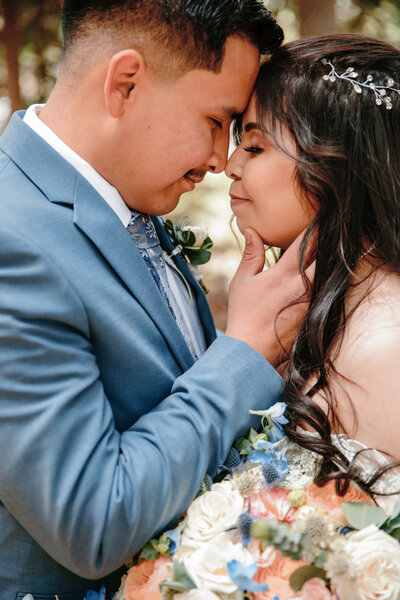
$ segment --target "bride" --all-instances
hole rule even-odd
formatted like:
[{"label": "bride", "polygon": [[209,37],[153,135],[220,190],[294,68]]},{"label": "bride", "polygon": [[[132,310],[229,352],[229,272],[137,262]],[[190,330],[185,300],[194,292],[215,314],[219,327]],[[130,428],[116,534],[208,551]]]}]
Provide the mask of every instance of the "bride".
[{"label": "bride", "polygon": [[[261,69],[253,97],[243,118],[236,123],[235,130],[239,145],[228,161],[226,172],[231,179],[231,204],[240,230],[254,229],[267,245],[286,249],[299,233],[306,228],[299,256],[305,278],[304,250],[311,236],[317,234],[316,272],[310,307],[297,338],[284,375],[284,397],[290,422],[285,431],[293,441],[320,454],[324,460],[319,480],[335,479],[338,493],[345,494],[350,480],[356,480],[369,492],[399,491],[399,481],[394,482],[392,467],[400,457],[400,129],[400,51],[386,43],[365,37],[347,34],[294,41],[277,50]],[[380,450],[364,454],[363,447]]]}]

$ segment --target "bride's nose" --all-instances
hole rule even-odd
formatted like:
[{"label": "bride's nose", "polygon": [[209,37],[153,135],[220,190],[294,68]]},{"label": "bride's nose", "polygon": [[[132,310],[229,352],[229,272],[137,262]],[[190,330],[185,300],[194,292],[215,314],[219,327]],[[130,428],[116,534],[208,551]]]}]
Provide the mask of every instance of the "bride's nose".
[{"label": "bride's nose", "polygon": [[242,167],[240,157],[239,148],[237,148],[231,155],[228,160],[226,166],[225,170],[225,174],[230,178],[234,180],[237,180],[241,178]]}]

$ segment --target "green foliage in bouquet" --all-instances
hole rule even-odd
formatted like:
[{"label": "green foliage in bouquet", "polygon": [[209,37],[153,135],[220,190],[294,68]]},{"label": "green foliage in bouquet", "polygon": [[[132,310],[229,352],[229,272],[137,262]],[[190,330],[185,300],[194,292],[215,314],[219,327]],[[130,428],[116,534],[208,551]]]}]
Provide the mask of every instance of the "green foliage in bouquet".
[{"label": "green foliage in bouquet", "polygon": [[341,507],[348,523],[351,528],[354,529],[360,530],[373,524],[377,526],[378,528],[382,526],[387,519],[387,515],[381,508],[362,502],[347,502],[342,503]]},{"label": "green foliage in bouquet", "polygon": [[290,557],[291,559],[296,561],[301,559],[309,549],[311,542],[309,534],[290,530],[285,523],[281,523],[271,520],[260,520],[254,522],[251,527],[251,536],[256,539],[260,539],[264,546],[272,545],[281,552],[282,556]]},{"label": "green foliage in bouquet", "polygon": [[183,564],[175,560],[173,562],[173,569],[172,576],[165,579],[160,586],[162,590],[171,590],[175,592],[185,592],[196,588],[195,584],[187,572]]},{"label": "green foliage in bouquet", "polygon": [[238,439],[235,444],[235,448],[239,453],[242,458],[249,455],[255,451],[254,445],[260,438],[265,439],[265,434],[259,434],[255,429],[251,428],[249,433],[247,436],[243,436]]},{"label": "green foliage in bouquet", "polygon": [[160,555],[167,556],[167,557],[171,555],[170,547],[171,541],[164,533],[157,539],[155,538],[150,540],[144,547],[140,553],[139,558],[151,560],[157,560]]},{"label": "green foliage in bouquet", "polygon": [[290,577],[289,582],[292,589],[296,592],[301,591],[305,583],[309,580],[316,577],[328,582],[325,571],[321,568],[314,565],[306,565],[295,570]]},{"label": "green foliage in bouquet", "polygon": [[390,518],[387,518],[381,527],[384,531],[396,539],[400,541],[400,502],[397,502],[393,514]]}]

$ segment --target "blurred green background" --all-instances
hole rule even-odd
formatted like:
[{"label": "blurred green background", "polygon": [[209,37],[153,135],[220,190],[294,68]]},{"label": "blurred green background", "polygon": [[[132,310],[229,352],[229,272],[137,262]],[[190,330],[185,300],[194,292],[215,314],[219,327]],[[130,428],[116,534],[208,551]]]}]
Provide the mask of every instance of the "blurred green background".
[{"label": "blurred green background", "polygon": [[[12,112],[38,102],[44,102],[50,93],[56,79],[61,52],[61,39],[60,22],[61,0],[0,0],[0,131],[4,128]],[[265,4],[272,12],[284,30],[286,41],[318,34],[340,32],[359,32],[388,41],[400,47],[400,0],[266,0]],[[229,224],[231,214],[229,204],[229,181],[224,175],[210,176],[191,193],[183,196],[178,208],[171,216],[174,221],[187,214],[193,224],[206,225],[215,244],[211,261],[203,267],[205,283],[210,290],[209,298],[217,325],[221,329],[225,329],[228,286],[240,259],[240,249]]]}]

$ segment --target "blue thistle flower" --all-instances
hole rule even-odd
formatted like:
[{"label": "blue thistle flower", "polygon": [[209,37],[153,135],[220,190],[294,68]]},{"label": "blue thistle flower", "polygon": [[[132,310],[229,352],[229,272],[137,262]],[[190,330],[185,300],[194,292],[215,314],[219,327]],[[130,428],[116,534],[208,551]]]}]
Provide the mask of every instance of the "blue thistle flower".
[{"label": "blue thistle flower", "polygon": [[248,513],[243,513],[239,516],[237,526],[238,532],[239,530],[241,540],[245,548],[249,544],[253,537],[250,534],[251,526],[255,519]]},{"label": "blue thistle flower", "polygon": [[280,479],[279,473],[275,466],[272,464],[264,464],[261,468],[262,473],[265,481],[268,486],[273,484],[276,481]]},{"label": "blue thistle flower", "polygon": [[225,465],[228,470],[231,471],[237,467],[241,464],[241,458],[239,453],[236,449],[236,448],[232,447],[225,462]]},{"label": "blue thistle flower", "polygon": [[266,485],[271,485],[277,481],[279,481],[288,474],[289,470],[287,461],[285,455],[283,451],[279,452],[276,452],[274,456],[270,456],[268,461],[263,461],[261,469]]},{"label": "blue thistle flower", "polygon": [[201,495],[208,491],[210,491],[213,484],[213,480],[209,474],[206,474],[204,479],[196,495],[196,498]]}]

